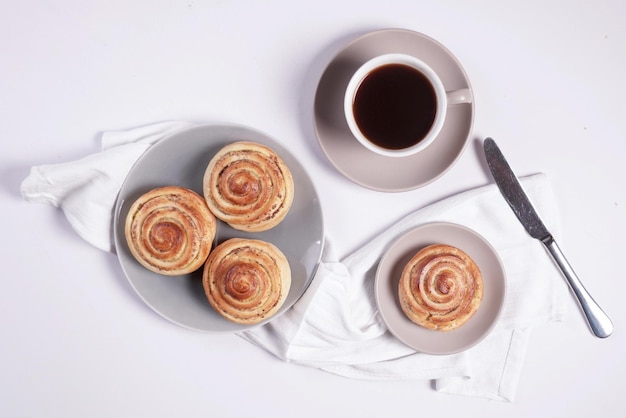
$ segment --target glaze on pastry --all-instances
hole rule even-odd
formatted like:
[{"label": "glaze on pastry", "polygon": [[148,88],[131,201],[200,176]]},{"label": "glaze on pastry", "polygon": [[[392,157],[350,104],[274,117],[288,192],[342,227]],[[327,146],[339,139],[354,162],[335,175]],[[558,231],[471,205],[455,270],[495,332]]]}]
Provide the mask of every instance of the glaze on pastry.
[{"label": "glaze on pastry", "polygon": [[189,189],[173,186],[167,186],[151,190],[139,197],[130,207],[125,224],[125,234],[130,251],[140,264],[152,271],[160,274],[172,276],[186,274],[199,269],[207,259],[216,233],[217,222],[202,196]]},{"label": "glaze on pastry", "polygon": [[208,300],[213,308],[221,315],[231,321],[242,324],[256,324],[275,314],[283,304],[289,291],[291,283],[291,273],[289,264],[284,254],[274,245],[266,241],[238,238],[232,238],[217,246],[210,254],[205,265],[203,275],[203,285]]},{"label": "glaze on pastry", "polygon": [[294,193],[294,184],[291,172],[282,159],[270,147],[252,142],[240,141],[225,146],[209,161],[203,180],[204,196],[210,209],[216,217],[238,230],[257,232],[267,230],[274,227],[284,219],[292,205]]},{"label": "glaze on pastry", "polygon": [[483,291],[483,284],[482,275],[476,263],[464,252],[456,247],[440,244],[436,244],[424,248],[416,253],[406,265],[402,272],[399,284],[399,297],[401,308],[409,319],[420,326],[434,330],[447,331],[455,329],[466,323],[476,312],[482,299]]}]

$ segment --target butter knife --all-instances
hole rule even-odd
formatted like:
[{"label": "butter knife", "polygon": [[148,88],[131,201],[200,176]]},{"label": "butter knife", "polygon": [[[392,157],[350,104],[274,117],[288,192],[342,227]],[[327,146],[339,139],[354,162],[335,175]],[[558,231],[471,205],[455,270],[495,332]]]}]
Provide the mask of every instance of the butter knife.
[{"label": "butter knife", "polygon": [[484,151],[489,168],[497,185],[505,199],[519,220],[531,237],[541,241],[560,269],[578,301],[581,308],[594,335],[601,338],[605,338],[611,335],[613,331],[613,325],[610,319],[589,294],[560,249],[552,235],[545,226],[496,143],[492,138],[486,138],[483,143]]}]

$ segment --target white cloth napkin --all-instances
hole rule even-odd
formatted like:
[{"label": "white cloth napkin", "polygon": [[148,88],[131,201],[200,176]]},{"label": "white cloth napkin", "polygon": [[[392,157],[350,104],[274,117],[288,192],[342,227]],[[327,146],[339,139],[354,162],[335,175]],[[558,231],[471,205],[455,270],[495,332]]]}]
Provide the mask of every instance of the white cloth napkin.
[{"label": "white cloth napkin", "polygon": [[61,164],[34,166],[21,186],[22,195],[27,201],[35,203],[47,203],[62,209],[69,223],[83,239],[100,249],[107,251],[114,251],[112,229],[113,209],[119,191],[128,173],[138,158],[153,144],[164,137],[191,126],[191,123],[174,121],[154,124],[126,131],[111,131],[103,133],[101,139],[101,152],[87,156],[79,160]]},{"label": "white cloth napkin", "polygon": [[[493,184],[467,191],[411,213],[346,258],[338,261],[333,253],[331,240],[327,239],[321,264],[311,285],[303,296],[290,310],[267,325],[238,334],[243,338],[270,352],[282,360],[316,368],[347,377],[366,379],[434,379],[436,391],[475,396],[504,401],[513,401],[521,371],[531,328],[539,324],[564,319],[567,289],[559,273],[539,243],[528,236]],[[478,345],[460,354],[440,356],[418,353],[391,336],[378,312],[373,291],[375,268],[380,257],[395,239],[411,228],[432,221],[450,221],[472,228],[488,240],[498,251],[507,273],[507,291],[505,307],[500,320],[490,335]],[[172,133],[190,126],[187,122],[164,122],[127,131],[107,132],[102,135],[102,151],[73,162],[33,167],[30,174],[22,183],[22,194],[27,201],[51,204],[62,209],[71,225],[86,241],[105,251],[113,251],[112,216],[117,192],[136,159],[152,144]],[[550,229],[558,233],[557,215],[549,182],[544,173],[523,178],[522,183]]]}]

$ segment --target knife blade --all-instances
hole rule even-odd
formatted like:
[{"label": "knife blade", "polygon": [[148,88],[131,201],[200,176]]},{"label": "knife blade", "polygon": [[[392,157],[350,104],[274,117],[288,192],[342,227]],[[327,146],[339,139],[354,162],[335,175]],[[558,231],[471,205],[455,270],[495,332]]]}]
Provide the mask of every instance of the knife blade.
[{"label": "knife blade", "polygon": [[613,325],[610,319],[595,301],[587,291],[560,249],[551,233],[547,229],[495,141],[491,138],[486,138],[483,143],[484,152],[488,166],[501,193],[515,214],[530,236],[540,241],[545,247],[554,260],[566,279],[580,306],[594,335],[601,338],[605,338],[611,335],[613,331]]}]

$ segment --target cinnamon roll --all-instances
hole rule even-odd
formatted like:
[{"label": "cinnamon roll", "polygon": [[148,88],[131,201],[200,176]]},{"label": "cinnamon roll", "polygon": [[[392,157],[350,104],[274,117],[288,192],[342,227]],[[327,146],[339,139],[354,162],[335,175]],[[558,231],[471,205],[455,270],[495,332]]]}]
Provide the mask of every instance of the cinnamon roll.
[{"label": "cinnamon roll", "polygon": [[434,330],[447,331],[455,329],[466,323],[476,312],[480,304],[483,293],[483,284],[482,275],[476,263],[463,251],[455,247],[442,244],[436,244],[424,248],[417,252],[406,265],[402,272],[399,284],[399,297],[401,308],[409,319],[420,326]]},{"label": "cinnamon roll", "polygon": [[259,240],[236,238],[232,238],[218,245],[210,254],[205,265],[203,275],[203,285],[208,300],[212,307],[221,315],[231,321],[242,324],[255,324],[274,315],[283,304],[289,291],[291,283],[291,273],[288,261],[284,254],[275,246],[268,242]]},{"label": "cinnamon roll", "polygon": [[225,146],[209,161],[203,180],[204,195],[210,209],[216,217],[236,229],[251,232],[264,231],[274,227],[283,220],[292,205],[294,193],[294,183],[290,170],[276,152],[267,146],[251,142],[240,141]]},{"label": "cinnamon roll", "polygon": [[140,264],[154,272],[171,276],[190,273],[202,267],[211,249],[216,232],[217,221],[200,195],[189,189],[173,186],[167,186],[151,190],[139,197],[130,207],[125,223],[125,234],[130,251]]}]

